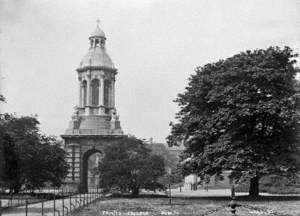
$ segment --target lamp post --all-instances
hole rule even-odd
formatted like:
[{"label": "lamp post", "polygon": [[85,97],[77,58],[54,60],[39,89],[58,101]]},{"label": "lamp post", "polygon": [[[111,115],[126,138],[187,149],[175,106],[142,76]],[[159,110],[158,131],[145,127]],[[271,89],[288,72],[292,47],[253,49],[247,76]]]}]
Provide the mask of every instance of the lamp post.
[{"label": "lamp post", "polygon": [[237,203],[235,199],[235,190],[234,183],[231,188],[231,201],[229,205],[230,205],[231,209],[231,211],[232,215],[236,215],[236,209]]},{"label": "lamp post", "polygon": [[171,170],[171,168],[168,172],[169,176],[169,185],[168,183],[169,189],[169,205],[172,205],[172,201],[171,186],[171,177],[172,179],[171,172],[172,174]]}]

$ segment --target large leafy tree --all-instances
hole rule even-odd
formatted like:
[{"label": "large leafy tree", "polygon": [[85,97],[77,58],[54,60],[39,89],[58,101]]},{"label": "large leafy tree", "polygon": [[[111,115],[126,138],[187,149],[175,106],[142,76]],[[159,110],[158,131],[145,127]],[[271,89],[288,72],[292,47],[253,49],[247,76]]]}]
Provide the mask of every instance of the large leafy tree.
[{"label": "large leafy tree", "polygon": [[139,194],[140,189],[148,189],[153,190],[164,187],[160,184],[158,182],[159,177],[165,173],[164,159],[160,156],[151,154],[151,150],[140,140],[133,137],[125,137],[118,142],[107,147],[104,151],[105,155],[99,167],[100,174],[100,186],[106,189],[114,189],[116,188],[123,192],[131,192],[131,194],[135,196]]},{"label": "large leafy tree", "polygon": [[296,73],[294,55],[291,49],[287,47],[281,49],[277,47],[271,47],[265,50],[246,51],[223,60],[196,68],[196,73],[190,77],[186,90],[183,94],[179,94],[176,100],[182,108],[177,115],[178,123],[171,123],[172,129],[168,141],[171,146],[181,142],[185,143],[186,148],[181,162],[184,168],[185,173],[196,173],[201,177],[208,175],[220,174],[225,170],[232,170],[231,178],[241,181],[250,178],[250,195],[259,196],[259,180],[263,175],[274,174],[287,176],[297,174],[300,168],[297,158],[299,154],[297,147],[299,140],[299,97],[294,85]]},{"label": "large leafy tree", "polygon": [[39,123],[36,117],[18,117],[14,115],[6,114],[2,114],[0,120],[0,143],[3,149],[4,161],[4,181],[7,187],[11,189],[11,191],[18,192],[22,186],[26,187],[28,189],[33,189],[43,187],[47,182],[55,186],[59,186],[67,174],[68,166],[65,160],[66,152],[60,148],[59,143],[52,137],[41,135],[38,127]]}]

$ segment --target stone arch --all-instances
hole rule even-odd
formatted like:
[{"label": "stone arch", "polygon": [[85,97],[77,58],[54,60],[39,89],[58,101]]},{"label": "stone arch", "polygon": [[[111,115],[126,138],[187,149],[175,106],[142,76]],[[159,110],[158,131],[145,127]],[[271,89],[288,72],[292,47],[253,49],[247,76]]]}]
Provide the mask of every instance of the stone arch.
[{"label": "stone arch", "polygon": [[88,190],[88,160],[90,156],[96,153],[104,154],[103,153],[103,151],[99,149],[95,148],[92,148],[83,153],[81,161],[82,161],[81,167],[80,184],[80,189],[79,187],[80,192],[87,192]]}]

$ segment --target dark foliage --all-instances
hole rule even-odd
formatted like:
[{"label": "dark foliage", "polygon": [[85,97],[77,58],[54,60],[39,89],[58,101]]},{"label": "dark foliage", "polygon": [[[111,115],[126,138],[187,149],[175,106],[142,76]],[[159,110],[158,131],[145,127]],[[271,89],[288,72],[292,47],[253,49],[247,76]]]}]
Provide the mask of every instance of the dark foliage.
[{"label": "dark foliage", "polygon": [[55,138],[46,136],[40,134],[38,126],[39,123],[36,117],[16,117],[15,115],[3,114],[0,119],[0,145],[2,146],[4,159],[4,180],[5,186],[9,188],[13,192],[17,193],[22,187],[28,189],[34,189],[42,187],[48,182],[54,186],[60,186],[68,171],[68,166],[65,160],[66,153],[59,145]]},{"label": "dark foliage", "polygon": [[99,167],[100,174],[100,183],[101,187],[111,190],[117,189],[123,192],[129,192],[133,195],[138,195],[140,189],[146,189],[153,190],[164,187],[157,182],[158,178],[164,174],[165,170],[163,157],[151,154],[149,150],[142,141],[133,137],[125,137],[117,143],[108,146],[105,150],[105,155]]}]

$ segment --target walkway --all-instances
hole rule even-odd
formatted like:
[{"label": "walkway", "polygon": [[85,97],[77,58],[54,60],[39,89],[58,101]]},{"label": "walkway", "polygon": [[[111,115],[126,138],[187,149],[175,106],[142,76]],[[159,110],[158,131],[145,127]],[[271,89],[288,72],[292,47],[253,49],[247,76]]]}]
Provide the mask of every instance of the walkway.
[{"label": "walkway", "polygon": [[88,194],[79,194],[67,197],[63,199],[51,200],[45,202],[41,202],[33,204],[29,204],[27,208],[25,207],[27,206],[22,206],[2,211],[2,216],[67,216],[69,212],[83,207],[93,202],[101,197],[101,194],[94,193],[90,193]]}]

